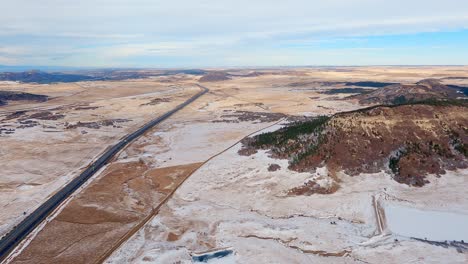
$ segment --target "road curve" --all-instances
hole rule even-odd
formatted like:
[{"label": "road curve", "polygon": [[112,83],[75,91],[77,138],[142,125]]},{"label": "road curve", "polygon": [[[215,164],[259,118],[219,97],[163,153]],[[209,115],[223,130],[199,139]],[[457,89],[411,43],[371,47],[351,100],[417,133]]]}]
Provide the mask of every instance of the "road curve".
[{"label": "road curve", "polygon": [[171,116],[175,113],[191,103],[209,91],[209,89],[200,85],[198,85],[202,90],[183,103],[179,105],[170,111],[152,120],[137,130],[125,136],[116,144],[103,153],[99,158],[88,166],[83,172],[46,201],[20,223],[0,240],[0,261],[3,261],[14,248],[25,238],[52,212],[75,191],[80,187],[91,177],[105,165],[121,150],[134,140],[142,135],[147,131]]}]

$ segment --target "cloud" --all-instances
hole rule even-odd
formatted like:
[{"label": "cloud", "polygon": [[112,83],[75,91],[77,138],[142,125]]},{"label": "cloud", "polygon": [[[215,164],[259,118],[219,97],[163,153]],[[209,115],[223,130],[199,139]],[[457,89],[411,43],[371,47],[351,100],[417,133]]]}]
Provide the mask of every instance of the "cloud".
[{"label": "cloud", "polygon": [[0,46],[0,55],[13,56],[25,55],[30,53],[31,51],[28,47],[20,46]]},{"label": "cloud", "polygon": [[[303,48],[317,42],[322,46],[346,39],[361,39],[370,36],[379,36],[468,29],[468,1],[450,0],[346,0],[287,0],[216,0],[201,0],[197,1],[181,0],[164,1],[160,0],[84,0],[76,1],[54,0],[31,1],[27,0],[16,0],[2,2],[2,15],[0,19],[0,43],[5,49],[0,55],[20,63],[42,62],[47,63],[80,63],[95,65],[91,58],[96,57],[104,64],[137,62],[138,58],[146,56],[153,57],[186,57],[188,62],[209,59],[208,64],[212,62],[233,61],[232,55],[250,54],[252,49],[270,49],[268,54],[283,51],[281,47],[293,48],[293,44],[304,43]],[[281,62],[295,56],[274,55]],[[20,52],[14,50],[18,45],[25,48]],[[79,57],[90,59],[85,61]]]},{"label": "cloud", "polygon": [[10,57],[5,57],[1,55],[0,56],[0,66],[1,64],[6,65],[15,65],[19,62],[15,59]]}]

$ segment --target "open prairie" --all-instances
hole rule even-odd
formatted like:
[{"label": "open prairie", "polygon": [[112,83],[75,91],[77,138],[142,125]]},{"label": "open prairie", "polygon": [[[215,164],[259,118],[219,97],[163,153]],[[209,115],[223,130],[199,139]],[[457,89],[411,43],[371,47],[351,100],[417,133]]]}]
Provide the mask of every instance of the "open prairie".
[{"label": "open prairie", "polygon": [[[6,104],[0,107],[0,151],[2,167],[0,174],[0,234],[4,236],[47,199],[78,175],[107,149],[149,121],[175,108],[206,87],[209,91],[132,141],[54,211],[7,258],[6,263],[191,263],[201,256],[208,257],[215,253],[227,255],[209,260],[230,263],[377,263],[384,257],[388,263],[435,262],[462,263],[468,261],[468,245],[458,237],[432,238],[430,231],[424,230],[419,234],[409,233],[391,217],[391,208],[416,209],[424,213],[451,212],[454,220],[468,216],[466,143],[468,122],[465,99],[468,85],[468,66],[406,67],[320,67],[256,69],[205,69],[203,74],[188,72],[151,76],[152,70],[146,70],[144,78],[43,84],[0,81],[0,90],[17,93],[16,97],[5,97]],[[316,128],[300,127],[324,116],[333,120]],[[441,105],[415,100],[440,99],[457,105]],[[269,132],[274,141],[265,143],[259,135]],[[328,136],[325,143],[321,135]]]}]

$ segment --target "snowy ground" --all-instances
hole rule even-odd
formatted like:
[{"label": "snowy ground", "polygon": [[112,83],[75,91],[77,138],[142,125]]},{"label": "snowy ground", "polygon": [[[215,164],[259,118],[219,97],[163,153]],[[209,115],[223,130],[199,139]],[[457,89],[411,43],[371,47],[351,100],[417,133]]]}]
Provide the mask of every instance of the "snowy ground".
[{"label": "snowy ground", "polygon": [[[238,155],[239,144],[209,161],[190,177],[152,219],[106,261],[110,263],[192,263],[191,254],[232,247],[234,254],[208,263],[467,263],[467,253],[459,253],[453,248],[445,248],[417,241],[395,234],[388,228],[379,235],[373,202],[375,196],[382,205],[395,204],[424,210],[447,211],[468,215],[468,198],[466,194],[467,171],[449,173],[441,178],[430,177],[431,183],[421,188],[412,188],[397,183],[384,173],[352,177],[340,175],[340,190],[330,195],[288,196],[287,191],[312,179],[318,182],[330,181],[325,167],[314,173],[298,173],[287,170],[287,161],[270,159],[263,151],[249,157]],[[322,70],[298,70],[290,74],[264,75],[253,78],[236,78],[225,82],[207,83],[210,92],[133,143],[118,158],[115,163],[126,163],[141,160],[153,169],[205,161],[254,131],[271,125],[275,122],[259,122],[219,123],[225,111],[273,112],[286,114],[314,116],[361,108],[355,102],[338,100],[348,95],[331,96],[318,93],[310,81],[419,81],[434,72],[433,68],[410,69],[381,67],[346,71]],[[58,188],[94,156],[97,152],[84,158],[73,155],[89,153],[82,146],[72,144],[78,141],[71,138],[58,147],[63,151],[54,156],[50,154],[63,135],[30,129],[23,131],[25,140],[40,142],[40,146],[31,149],[21,140],[0,149],[0,154],[8,154],[23,158],[11,158],[6,162],[0,180],[1,200],[6,204],[0,216],[0,223],[15,224],[5,218],[32,202],[39,204],[47,194]],[[99,110],[89,110],[85,113],[68,112],[70,120],[75,122],[86,116],[100,118],[108,116],[133,119],[122,128],[102,128],[92,135],[78,132],[76,139],[89,138],[85,143],[94,150],[101,141],[91,141],[97,138],[115,140],[108,134],[116,135],[132,129],[140,121],[170,107],[139,106],[155,96],[155,90],[166,96],[196,81],[192,79],[175,84],[145,80],[41,86],[25,85],[25,92],[50,93],[58,98],[49,102],[55,105],[66,105],[78,102],[99,106]],[[53,175],[51,187],[34,179],[43,178]],[[281,169],[272,173],[266,169],[271,164],[279,164]],[[14,152],[19,147],[26,148],[27,156]],[[464,68],[455,73],[450,68],[445,74],[449,75],[467,72]],[[12,89],[18,84],[0,84],[0,88]],[[16,182],[13,174],[21,175],[27,179]],[[302,82],[303,86],[291,88],[290,84]],[[60,163],[47,163],[57,158],[64,160]],[[71,172],[64,177],[56,177],[64,171]],[[17,110],[21,105],[11,105],[10,109]],[[90,102],[88,98],[99,98],[98,102]],[[60,97],[72,93],[75,97]],[[158,89],[150,90],[153,84]]]},{"label": "snowy ground", "polygon": [[[263,128],[273,125],[277,121],[263,122],[212,122],[221,120],[222,111],[212,110],[207,105],[214,103],[221,105],[227,108],[232,107],[229,100],[227,104],[223,102],[224,98],[208,94],[204,96],[154,128],[128,146],[108,168],[94,178],[88,187],[82,189],[63,209],[63,213],[52,219],[32,241],[27,247],[19,249],[12,263],[34,263],[34,261],[49,259],[60,262],[86,263],[83,257],[86,250],[89,261],[94,260],[115,245],[117,240],[154,213],[151,209],[156,207],[163,200],[164,196],[154,194],[157,179],[163,182],[167,181],[165,173],[172,174],[168,169],[178,165],[186,166],[190,164],[199,166],[198,162],[203,162],[241,140],[244,136]],[[114,215],[122,219],[133,212],[137,215],[130,224],[123,226],[100,218],[92,223],[87,223],[87,229],[79,234],[71,236],[63,236],[54,240],[55,244],[44,246],[43,241],[47,241],[56,235],[57,229],[66,230],[70,234],[82,228],[81,222],[90,220],[97,215]],[[128,181],[136,182],[140,178],[148,178],[144,175],[153,175],[155,179],[134,186],[119,186],[122,175],[113,173],[116,166]],[[83,219],[83,212],[89,208],[95,208],[96,212],[89,214]],[[147,203],[147,197],[153,197],[152,203]],[[171,187],[179,185],[175,183],[166,183]],[[109,201],[100,197],[112,197]],[[113,198],[120,199],[117,203]],[[67,222],[61,219],[67,217]],[[109,223],[113,226],[110,230]],[[145,168],[136,169],[140,166]]]},{"label": "snowy ground", "polygon": [[[335,194],[290,197],[286,195],[287,190],[300,185],[308,180],[327,177],[325,170],[319,170],[315,173],[298,173],[287,170],[287,161],[270,159],[263,151],[250,157],[238,156],[238,145],[203,166],[178,189],[172,199],[162,208],[160,213],[108,259],[107,263],[138,263],[142,262],[169,263],[191,263],[190,254],[218,248],[233,247],[236,254],[225,260],[240,263],[311,263],[319,261],[330,263],[379,263],[383,255],[388,263],[404,263],[412,261],[419,263],[435,263],[439,262],[464,263],[468,257],[467,253],[458,253],[455,249],[438,247],[396,235],[378,235],[372,200],[373,195],[385,193],[385,197],[400,197],[415,205],[448,208],[453,206],[468,214],[468,208],[462,183],[468,178],[466,171],[431,179],[434,183],[422,188],[411,188],[397,183],[384,173],[352,177],[341,175],[341,188]],[[268,164],[277,163],[283,168],[275,172],[267,171]]]},{"label": "snowy ground", "polygon": [[[57,97],[41,105],[41,110],[29,111],[26,116],[46,110],[65,116],[56,120],[46,120],[30,119],[40,124],[33,127],[19,128],[18,119],[3,120],[9,113],[0,113],[0,127],[10,127],[15,129],[14,134],[0,134],[0,157],[2,155],[0,177],[0,205],[2,209],[0,213],[0,237],[4,234],[41,204],[52,194],[78,174],[98,155],[108,147],[116,142],[123,136],[139,127],[148,121],[176,106],[197,92],[199,88],[194,85],[176,89],[165,87],[156,87],[148,83],[136,84],[134,89],[118,90],[118,85],[114,85],[103,83],[104,88],[95,88],[92,83],[86,83],[88,87],[84,89],[74,84],[63,87],[63,84],[58,84],[55,92],[50,94]],[[79,122],[92,122],[124,118],[126,122],[120,122],[113,126],[102,126],[98,129],[94,128],[80,127],[72,129],[66,129],[67,124],[75,124]],[[161,97],[171,98],[171,101],[155,105],[144,105],[153,99]],[[2,110],[16,111],[21,104],[4,106]],[[34,85],[39,90],[53,90],[54,85],[45,86],[41,85]],[[86,103],[80,103],[78,92],[87,99]],[[67,104],[75,99],[73,106]],[[62,88],[68,93],[59,93]],[[22,107],[29,106],[26,102]]]}]

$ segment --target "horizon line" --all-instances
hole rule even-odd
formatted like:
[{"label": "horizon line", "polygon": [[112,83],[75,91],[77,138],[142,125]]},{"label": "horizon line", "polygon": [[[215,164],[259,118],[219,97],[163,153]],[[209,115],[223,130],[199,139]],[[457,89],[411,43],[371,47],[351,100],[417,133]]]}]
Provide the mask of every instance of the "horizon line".
[{"label": "horizon line", "polygon": [[[327,64],[321,65],[281,65],[275,66],[271,65],[259,66],[253,66],[249,65],[241,66],[196,66],[192,67],[184,66],[164,67],[144,66],[67,66],[45,65],[10,65],[0,64],[0,72],[7,72],[9,68],[13,69],[18,67],[18,71],[28,71],[39,70],[49,68],[53,69],[84,70],[162,70],[185,69],[268,69],[291,68],[314,68],[337,67],[413,67],[467,67],[468,64],[376,64],[354,65]],[[1,68],[7,68],[4,70]]]}]

